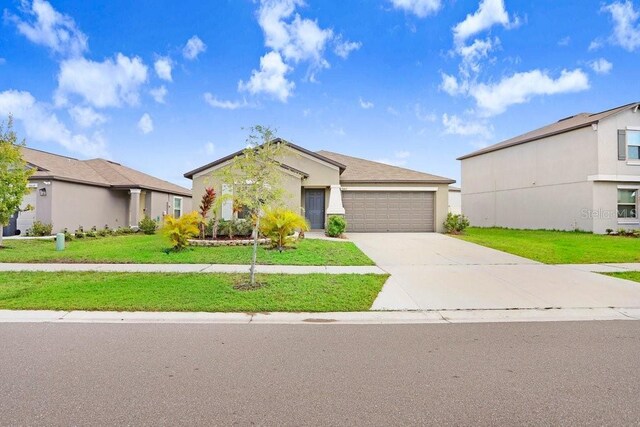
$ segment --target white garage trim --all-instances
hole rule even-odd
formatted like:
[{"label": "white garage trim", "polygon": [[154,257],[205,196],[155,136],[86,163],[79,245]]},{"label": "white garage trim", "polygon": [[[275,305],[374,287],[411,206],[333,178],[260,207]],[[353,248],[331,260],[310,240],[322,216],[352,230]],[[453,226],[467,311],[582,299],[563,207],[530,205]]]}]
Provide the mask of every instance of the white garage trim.
[{"label": "white garage trim", "polygon": [[342,191],[365,191],[402,192],[437,192],[438,188],[436,187],[388,187],[378,186],[356,187],[349,187],[341,186]]}]

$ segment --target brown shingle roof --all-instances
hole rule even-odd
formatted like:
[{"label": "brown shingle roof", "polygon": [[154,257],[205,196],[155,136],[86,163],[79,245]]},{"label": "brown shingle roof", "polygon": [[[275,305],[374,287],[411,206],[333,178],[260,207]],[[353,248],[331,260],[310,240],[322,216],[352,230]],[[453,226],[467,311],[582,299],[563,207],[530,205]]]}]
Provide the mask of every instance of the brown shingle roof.
[{"label": "brown shingle roof", "polygon": [[423,183],[446,184],[454,183],[455,180],[443,177],[377,162],[354,157],[323,150],[316,152],[320,155],[345,165],[346,168],[340,177],[340,182],[365,183]]},{"label": "brown shingle roof", "polygon": [[640,105],[636,102],[597,113],[581,113],[562,119],[557,122],[551,124],[526,133],[465,155],[458,158],[458,160],[462,160],[484,154],[513,146],[530,142],[551,136],[590,126],[605,118]]},{"label": "brown shingle roof", "polygon": [[29,148],[23,146],[22,151],[24,160],[37,169],[32,178],[51,179],[56,179],[106,187],[121,188],[139,188],[187,196],[191,196],[191,191],[183,187],[168,182],[108,160],[101,159],[81,160]]}]

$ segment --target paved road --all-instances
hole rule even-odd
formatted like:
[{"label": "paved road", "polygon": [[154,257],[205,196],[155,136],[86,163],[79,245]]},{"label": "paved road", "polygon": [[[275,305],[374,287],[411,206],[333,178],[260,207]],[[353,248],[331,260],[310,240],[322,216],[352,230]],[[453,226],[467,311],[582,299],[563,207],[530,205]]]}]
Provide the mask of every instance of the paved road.
[{"label": "paved road", "polygon": [[640,322],[624,321],[592,322],[439,325],[380,325],[376,326],[338,325],[244,325],[0,324],[0,425],[231,425],[415,425],[419,424],[466,425],[569,425],[638,424],[640,420]]},{"label": "paved road", "polygon": [[640,307],[640,286],[636,283],[577,269],[543,264],[437,233],[353,233],[348,236],[354,242],[382,268],[392,274],[373,305],[373,309],[380,310],[500,309],[560,307],[565,308],[612,307]]}]

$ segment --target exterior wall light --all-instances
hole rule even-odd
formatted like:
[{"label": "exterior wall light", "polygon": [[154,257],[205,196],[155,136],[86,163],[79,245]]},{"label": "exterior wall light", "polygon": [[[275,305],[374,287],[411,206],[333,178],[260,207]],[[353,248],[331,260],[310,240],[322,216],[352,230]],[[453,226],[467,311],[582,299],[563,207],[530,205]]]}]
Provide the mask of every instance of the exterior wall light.
[{"label": "exterior wall light", "polygon": [[46,188],[42,187],[44,188],[40,188],[39,191],[40,196],[45,197],[47,194],[47,192]]}]

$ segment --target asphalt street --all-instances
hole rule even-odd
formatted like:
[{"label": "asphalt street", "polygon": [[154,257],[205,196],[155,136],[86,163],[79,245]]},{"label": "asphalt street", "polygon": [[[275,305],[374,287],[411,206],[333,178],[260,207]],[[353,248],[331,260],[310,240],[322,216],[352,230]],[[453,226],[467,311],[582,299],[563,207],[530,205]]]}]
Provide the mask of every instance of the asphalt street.
[{"label": "asphalt street", "polygon": [[0,424],[5,425],[373,425],[591,425],[640,423],[640,321],[500,323],[436,325],[312,325],[82,324],[0,323]]}]

